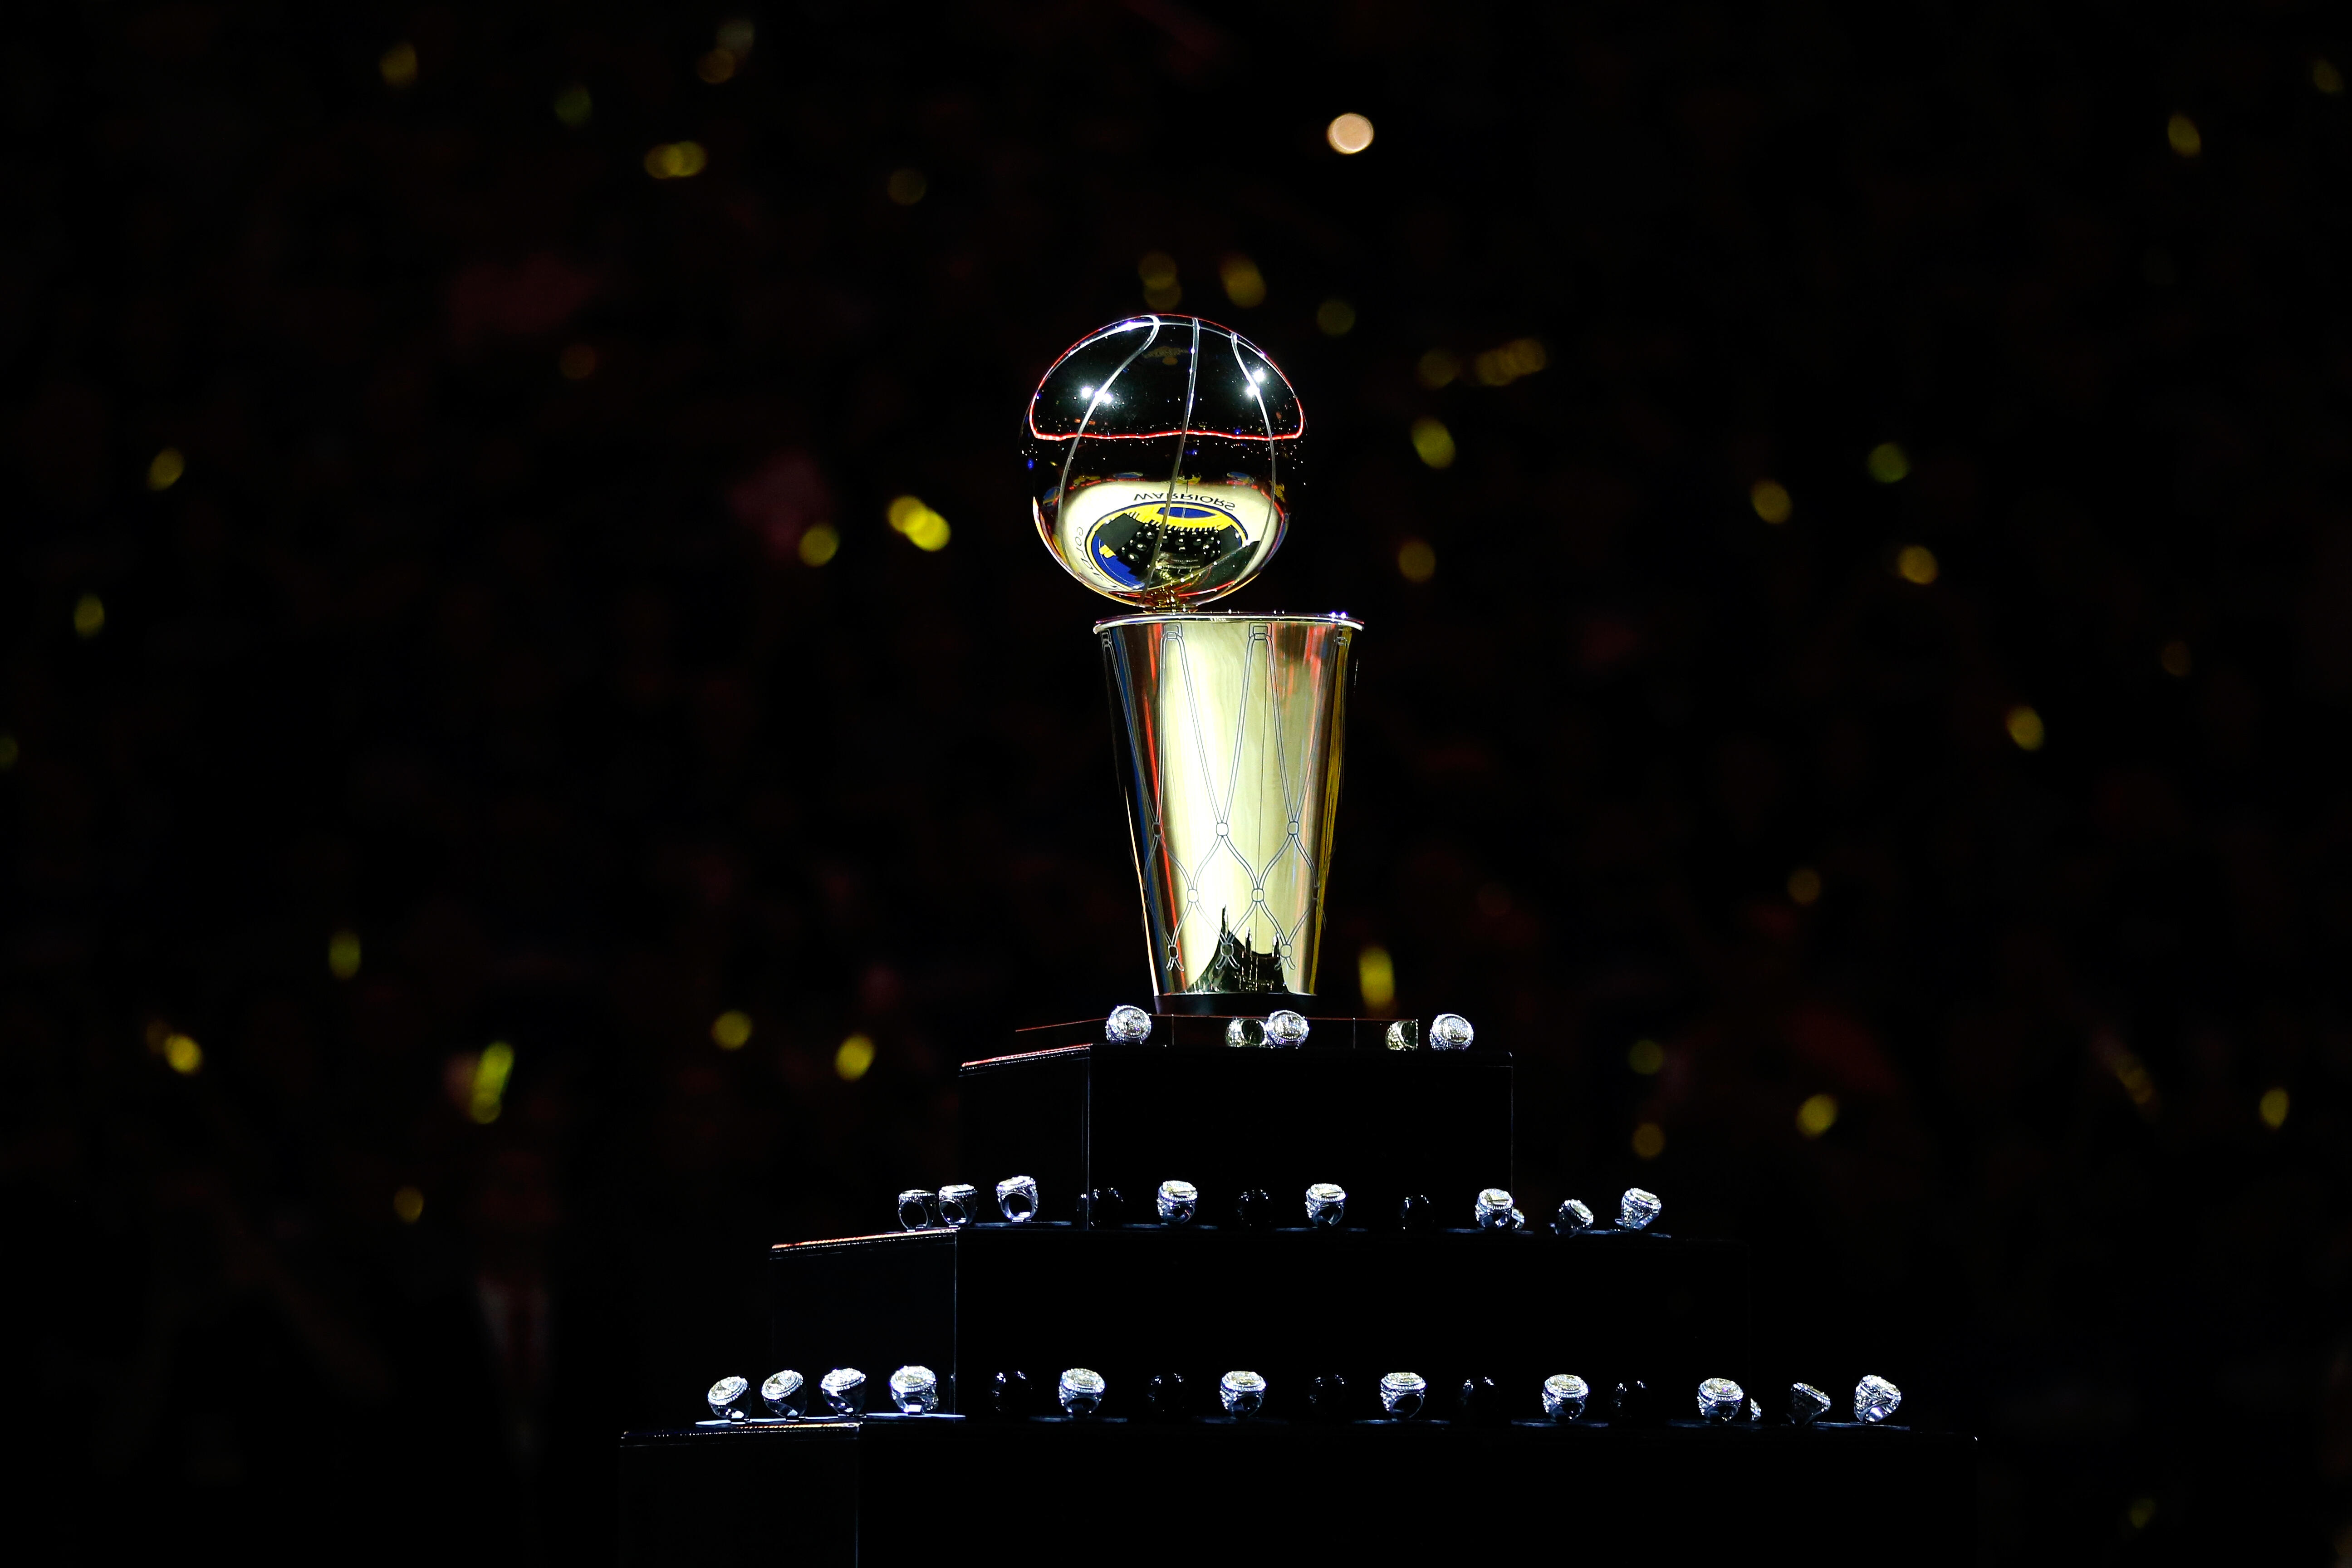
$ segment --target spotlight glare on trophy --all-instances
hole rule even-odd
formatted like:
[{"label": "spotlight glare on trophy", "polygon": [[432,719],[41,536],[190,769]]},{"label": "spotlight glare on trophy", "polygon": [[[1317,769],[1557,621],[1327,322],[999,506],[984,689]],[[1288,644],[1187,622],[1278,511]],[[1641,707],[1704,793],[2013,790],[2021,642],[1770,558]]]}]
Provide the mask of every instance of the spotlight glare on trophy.
[{"label": "spotlight glare on trophy", "polygon": [[1048,550],[1083,584],[1142,612],[1097,622],[1155,983],[1161,1011],[1260,1014],[1310,998],[1315,981],[1357,622],[1344,616],[1240,615],[1199,609],[1253,580],[1282,543],[1298,480],[1305,414],[1286,378],[1256,346],[1229,329],[1189,316],[1147,315],[1107,325],[1064,352],[1031,399],[1024,432],[1033,519]]}]

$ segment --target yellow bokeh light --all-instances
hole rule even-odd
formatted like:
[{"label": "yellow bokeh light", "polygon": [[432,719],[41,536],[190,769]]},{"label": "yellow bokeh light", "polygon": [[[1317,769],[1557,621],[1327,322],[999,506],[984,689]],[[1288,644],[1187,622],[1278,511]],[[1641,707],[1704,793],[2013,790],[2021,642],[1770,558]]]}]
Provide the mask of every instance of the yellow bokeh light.
[{"label": "yellow bokeh light", "polygon": [[1822,881],[1817,871],[1809,867],[1800,867],[1791,872],[1787,879],[1786,889],[1792,901],[1802,907],[1810,907],[1819,900],[1822,889]]},{"label": "yellow bokeh light", "polygon": [[834,1065],[837,1075],[845,1081],[855,1082],[863,1078],[872,1067],[877,1053],[874,1042],[864,1034],[853,1034],[842,1042],[835,1053]]},{"label": "yellow bokeh light", "polygon": [[1335,117],[1327,126],[1327,141],[1333,149],[1344,155],[1353,155],[1366,150],[1372,142],[1374,132],[1372,122],[1360,113],[1347,112]]},{"label": "yellow bokeh light", "polygon": [[478,1124],[488,1125],[501,1115],[503,1094],[509,1079],[515,1059],[514,1048],[505,1041],[494,1041],[477,1058],[467,1109],[468,1116]]},{"label": "yellow bokeh light", "polygon": [[912,495],[903,495],[893,500],[887,510],[887,519],[892,529],[905,536],[919,549],[927,552],[934,552],[946,547],[952,531],[945,518]]},{"label": "yellow bokeh light", "polygon": [[2184,679],[2191,673],[2192,662],[2190,650],[2185,640],[2174,639],[2165,644],[2159,653],[2159,661],[2162,668],[2169,675]]},{"label": "yellow bokeh light", "polygon": [[2313,59],[2310,74],[2312,84],[2321,93],[2333,96],[2344,91],[2344,78],[2339,68],[2331,61],[2324,57]]},{"label": "yellow bokeh light", "polygon": [[711,49],[699,58],[697,63],[697,74],[706,84],[716,85],[728,81],[736,72],[738,62],[737,58],[731,50],[722,47]]},{"label": "yellow bokeh light", "polygon": [[1903,547],[1897,553],[1895,565],[1895,574],[1906,581],[1916,585],[1924,586],[1935,583],[1939,574],[1939,563],[1932,552],[1924,545],[1914,544]]},{"label": "yellow bokeh light", "polygon": [[1506,385],[1519,378],[1543,370],[1548,364],[1548,354],[1539,340],[1526,337],[1477,354],[1473,363],[1473,378],[1480,384],[1489,386]]},{"label": "yellow bokeh light", "polygon": [[2194,158],[2201,154],[2201,132],[2194,121],[2186,114],[2176,112],[2169,117],[2166,128],[2167,141],[2172,151],[2185,158]]},{"label": "yellow bokeh light", "polygon": [[159,492],[169,489],[184,475],[185,462],[183,453],[177,447],[166,447],[157,453],[149,465],[146,479],[149,489]]},{"label": "yellow bokeh light", "polygon": [[13,732],[0,731],[0,773],[7,772],[16,765],[21,754],[19,743]]},{"label": "yellow bokeh light", "polygon": [[1427,582],[1433,574],[1436,564],[1436,557],[1433,547],[1424,541],[1415,539],[1405,542],[1400,548],[1397,558],[1399,571],[1407,581],[1417,584]]},{"label": "yellow bokeh light", "polygon": [[1167,253],[1155,251],[1144,255],[1138,263],[1138,274],[1144,286],[1144,297],[1147,304],[1157,310],[1172,309],[1182,300],[1177,264]]},{"label": "yellow bokeh light", "polygon": [[2264,1125],[2274,1131],[2282,1127],[2290,1111],[2290,1098],[2287,1090],[2281,1087],[2273,1087],[2262,1095],[2258,1103],[2258,1113]]},{"label": "yellow bokeh light", "polygon": [[592,346],[583,343],[575,343],[565,348],[559,357],[558,367],[561,374],[568,380],[580,381],[593,375],[598,366],[598,355]]},{"label": "yellow bokeh light", "polygon": [[2126,1522],[2134,1531],[2143,1530],[2153,1521],[2158,1505],[2154,1498],[2144,1496],[2133,1500],[2126,1510]]},{"label": "yellow bokeh light", "polygon": [[593,112],[593,97],[584,84],[574,82],[559,91],[551,102],[552,111],[561,122],[569,129],[577,130],[588,123]]},{"label": "yellow bokeh light", "polygon": [[756,34],[755,23],[749,18],[738,16],[727,19],[719,25],[715,36],[717,44],[740,58],[747,56],[751,52]]},{"label": "yellow bokeh light", "polygon": [[2041,751],[2046,740],[2046,731],[2042,719],[2032,706],[2020,705],[2010,709],[2005,718],[2005,726],[2011,740],[2019,748],[2030,752]]},{"label": "yellow bokeh light", "polygon": [[710,1027],[711,1039],[722,1049],[731,1051],[740,1049],[749,1042],[753,1031],[752,1019],[740,1010],[729,1010],[719,1016]]},{"label": "yellow bokeh light", "polygon": [[85,639],[95,637],[105,628],[107,616],[102,601],[95,594],[85,594],[77,600],[72,616],[72,623],[77,635]]},{"label": "yellow bokeh light", "polygon": [[1752,508],[1760,520],[1776,526],[1786,522],[1792,514],[1792,502],[1789,492],[1780,483],[1769,479],[1759,479],[1750,487],[1749,497]]},{"label": "yellow bokeh light", "polygon": [[1361,998],[1368,1014],[1375,1016],[1383,1015],[1393,1005],[1395,995],[1394,964],[1386,948],[1375,944],[1363,947],[1359,955],[1359,981]]},{"label": "yellow bokeh light", "polygon": [[378,62],[380,73],[386,85],[396,90],[404,90],[415,84],[418,74],[418,55],[413,45],[404,40],[394,45],[383,52]]},{"label": "yellow bokeh light", "polygon": [[823,566],[835,557],[839,548],[839,532],[829,523],[820,522],[811,526],[802,534],[798,546],[798,554],[803,563],[814,567]]},{"label": "yellow bokeh light", "polygon": [[677,142],[657,144],[645,154],[644,166],[650,176],[660,180],[690,178],[703,171],[709,162],[707,153],[701,145],[689,140]]},{"label": "yellow bokeh light", "polygon": [[1885,484],[1895,484],[1905,479],[1910,472],[1909,459],[1904,448],[1895,442],[1885,442],[1872,448],[1865,459],[1865,469],[1875,481]]},{"label": "yellow bokeh light", "polygon": [[1654,1160],[1662,1154],[1665,1146],[1665,1137],[1662,1126],[1654,1121],[1645,1121],[1637,1126],[1632,1136],[1631,1144],[1633,1154],[1643,1160]]},{"label": "yellow bokeh light", "polygon": [[1804,1100],[1797,1110],[1795,1119],[1797,1129],[1804,1138],[1817,1139],[1828,1131],[1837,1121],[1840,1110],[1839,1101],[1828,1093],[1816,1093]]},{"label": "yellow bokeh light", "polygon": [[1443,470],[1452,465],[1457,455],[1455,443],[1445,425],[1434,418],[1423,417],[1415,421],[1411,428],[1411,439],[1416,453],[1423,463],[1432,468]]},{"label": "yellow bokeh light", "polygon": [[1416,379],[1425,387],[1434,391],[1450,384],[1461,374],[1459,361],[1450,352],[1433,347],[1422,355],[1416,365]]},{"label": "yellow bokeh light", "polygon": [[165,1036],[162,1053],[168,1066],[175,1072],[183,1076],[192,1076],[201,1069],[205,1055],[199,1044],[187,1035],[174,1032]]},{"label": "yellow bokeh light", "polygon": [[898,205],[912,205],[923,199],[928,191],[928,179],[921,171],[910,167],[895,170],[888,178],[887,189],[889,199]]},{"label": "yellow bokeh light", "polygon": [[1225,256],[1220,264],[1220,280],[1229,300],[1237,308],[1249,309],[1263,303],[1266,296],[1266,288],[1261,272],[1251,258],[1238,254]]},{"label": "yellow bokeh light", "polygon": [[361,939],[357,933],[348,929],[341,929],[331,934],[328,946],[327,960],[331,974],[339,981],[347,981],[355,977],[362,967],[362,951]]},{"label": "yellow bokeh light", "polygon": [[1665,1060],[1665,1053],[1662,1045],[1656,1040],[1645,1037],[1635,1040],[1627,1051],[1627,1065],[1632,1071],[1642,1076],[1654,1076],[1663,1070]]},{"label": "yellow bokeh light", "polygon": [[393,1207],[396,1217],[404,1224],[414,1225],[421,1218],[425,1205],[424,1195],[418,1188],[412,1185],[400,1187],[393,1196]]},{"label": "yellow bokeh light", "polygon": [[1358,317],[1356,310],[1347,301],[1334,298],[1325,300],[1318,309],[1316,319],[1318,330],[1328,336],[1336,337],[1346,335],[1355,326]]}]

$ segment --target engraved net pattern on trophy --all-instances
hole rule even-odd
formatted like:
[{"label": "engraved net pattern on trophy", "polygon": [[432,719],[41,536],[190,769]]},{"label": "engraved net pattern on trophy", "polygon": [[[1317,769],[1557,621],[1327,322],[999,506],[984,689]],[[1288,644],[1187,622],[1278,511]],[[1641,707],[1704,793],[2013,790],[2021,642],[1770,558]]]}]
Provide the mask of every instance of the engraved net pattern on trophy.
[{"label": "engraved net pattern on trophy", "polygon": [[[1300,837],[1307,783],[1294,765],[1277,693],[1269,625],[1249,626],[1238,700],[1226,743],[1222,792],[1215,775],[1220,738],[1201,712],[1186,628],[1170,627],[1162,641],[1173,645],[1182,668],[1187,732],[1213,809],[1213,833],[1191,867],[1171,856],[1170,863],[1181,877],[1171,944],[1171,979],[1181,977],[1183,953],[1205,951],[1208,954],[1182,988],[1194,992],[1304,991],[1296,951],[1298,936],[1315,909],[1316,868]],[[1259,754],[1272,750],[1271,766],[1255,770],[1261,810],[1242,812],[1244,764],[1254,727],[1261,731]],[[1249,899],[1237,921],[1227,899],[1216,896],[1217,881],[1210,872],[1228,862],[1248,879]],[[1278,825],[1282,831],[1270,855],[1256,862],[1240,842],[1251,825],[1259,848]],[[1261,806],[1269,784],[1279,799],[1270,819]],[[1205,930],[1211,902],[1216,905],[1214,937]]]},{"label": "engraved net pattern on trophy", "polygon": [[1106,635],[1127,729],[1139,850],[1161,992],[1306,992],[1312,986],[1331,796],[1336,790],[1335,737],[1341,706],[1339,680],[1352,625],[1324,618],[1188,616],[1108,625]]}]

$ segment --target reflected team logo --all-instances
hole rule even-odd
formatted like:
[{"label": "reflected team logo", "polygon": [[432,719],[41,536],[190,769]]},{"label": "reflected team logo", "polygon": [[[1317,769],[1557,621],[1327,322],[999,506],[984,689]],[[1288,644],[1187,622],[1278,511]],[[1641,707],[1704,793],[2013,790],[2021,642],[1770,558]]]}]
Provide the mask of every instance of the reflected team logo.
[{"label": "reflected team logo", "polygon": [[1112,513],[1097,522],[1088,535],[1088,553],[1098,569],[1124,588],[1138,588],[1183,581],[1249,542],[1245,531],[1234,513],[1196,498],[1180,501],[1139,503]]}]

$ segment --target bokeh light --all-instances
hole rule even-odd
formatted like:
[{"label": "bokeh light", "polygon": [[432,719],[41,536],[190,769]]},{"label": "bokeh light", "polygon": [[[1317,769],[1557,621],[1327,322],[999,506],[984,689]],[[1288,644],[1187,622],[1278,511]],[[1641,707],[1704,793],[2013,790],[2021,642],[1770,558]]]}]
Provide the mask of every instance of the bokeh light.
[{"label": "bokeh light", "polygon": [[2009,710],[2005,717],[2005,727],[2010,737],[2019,748],[2030,752],[2041,751],[2046,740],[2046,730],[2042,720],[2034,708],[2025,705],[2018,705]]},{"label": "bokeh light", "polygon": [[1383,1016],[1393,1005],[1395,997],[1395,976],[1391,956],[1384,947],[1373,944],[1363,947],[1359,955],[1358,973],[1360,996],[1368,1016]]},{"label": "bokeh light", "polygon": [[487,1125],[497,1121],[502,1112],[503,1097],[515,1062],[515,1049],[505,1041],[492,1041],[475,1060],[467,1109],[469,1118],[478,1124]]},{"label": "bokeh light", "polygon": [[588,344],[575,343],[566,347],[559,356],[558,366],[560,374],[567,380],[581,381],[593,375],[598,366],[598,357],[595,350]]},{"label": "bokeh light", "polygon": [[152,491],[160,492],[171,489],[184,475],[185,464],[183,453],[175,447],[166,447],[157,453],[149,465],[146,479],[147,487]]},{"label": "bokeh light", "polygon": [[1635,1128],[1631,1140],[1631,1149],[1637,1157],[1646,1161],[1657,1159],[1664,1151],[1666,1140],[1662,1125],[1655,1121],[1643,1121]]},{"label": "bokeh light", "polygon": [[902,495],[890,501],[887,514],[889,526],[926,552],[935,552],[946,547],[951,536],[951,529],[946,519],[913,495]]},{"label": "bokeh light", "polygon": [[2339,68],[2326,57],[2317,57],[2312,61],[2310,77],[2313,86],[2323,94],[2333,96],[2344,91],[2344,78]]},{"label": "bokeh light", "polygon": [[1346,300],[1335,298],[1326,300],[1317,310],[1317,328],[1326,336],[1338,337],[1346,335],[1357,323],[1358,314],[1354,307]]},{"label": "bokeh light", "polygon": [[14,732],[0,731],[0,773],[7,772],[15,767],[21,754],[20,745]]},{"label": "bokeh light", "polygon": [[895,171],[887,177],[887,193],[890,201],[898,205],[907,206],[919,203],[928,193],[928,179],[921,170],[905,166]]},{"label": "bokeh light", "polygon": [[1882,484],[1895,484],[1905,479],[1910,473],[1910,464],[1906,452],[1898,443],[1885,442],[1872,448],[1865,458],[1865,468],[1871,478]]},{"label": "bokeh light", "polygon": [[2290,1096],[2284,1087],[2272,1087],[2262,1095],[2258,1103],[2258,1114],[2264,1125],[2274,1131],[2282,1128],[2290,1111]]},{"label": "bokeh light", "polygon": [[1415,374],[1417,381],[1427,389],[1436,390],[1451,384],[1459,376],[1460,362],[1452,353],[1441,348],[1433,348],[1423,353],[1416,363]]},{"label": "bokeh light", "polygon": [[1138,262],[1138,275],[1143,285],[1143,296],[1147,304],[1155,310],[1171,310],[1182,300],[1177,262],[1165,252],[1153,251],[1146,254]]},{"label": "bokeh light", "polygon": [[699,143],[690,141],[658,144],[648,150],[643,162],[647,174],[657,180],[691,178],[703,171],[708,162],[707,153]]},{"label": "bokeh light", "polygon": [[835,1071],[843,1081],[856,1082],[866,1075],[876,1059],[877,1048],[871,1038],[862,1033],[850,1035],[837,1047],[834,1060]]},{"label": "bokeh light", "polygon": [[2193,661],[2189,645],[2183,640],[2176,638],[2167,642],[2159,652],[2159,664],[2167,673],[2178,679],[2185,679],[2191,673]]},{"label": "bokeh light", "polygon": [[1665,1053],[1662,1045],[1654,1038],[1643,1037],[1635,1040],[1627,1050],[1627,1066],[1631,1071],[1643,1076],[1655,1076],[1663,1070],[1665,1061]]},{"label": "bokeh light", "polygon": [[1398,550],[1397,562],[1399,571],[1407,582],[1416,584],[1426,583],[1434,574],[1436,557],[1433,547],[1422,539],[1412,539],[1405,542]]},{"label": "bokeh light", "polygon": [[1547,351],[1539,341],[1532,338],[1522,338],[1477,354],[1472,363],[1472,377],[1482,386],[1499,387],[1543,370],[1549,363]]},{"label": "bokeh light", "polygon": [[814,567],[820,567],[830,562],[838,552],[840,537],[837,530],[830,523],[819,522],[811,526],[802,534],[797,546],[798,558],[805,564]]},{"label": "bokeh light", "polygon": [[1895,574],[1906,582],[1922,586],[1933,584],[1939,574],[1939,563],[1934,553],[1925,545],[1913,544],[1903,547],[1897,553],[1895,564]]},{"label": "bokeh light", "polygon": [[1433,417],[1423,417],[1413,422],[1410,434],[1412,446],[1420,459],[1430,468],[1443,470],[1453,464],[1457,455],[1454,440],[1445,424]]},{"label": "bokeh light", "polygon": [[1792,502],[1789,492],[1781,484],[1771,479],[1759,479],[1751,485],[1749,494],[1750,504],[1758,517],[1769,524],[1779,525],[1787,521],[1792,513]]},{"label": "bokeh light", "polygon": [[85,594],[77,600],[72,614],[72,625],[78,636],[86,640],[97,637],[107,625],[107,614],[102,600],[95,594]]},{"label": "bokeh light", "polygon": [[414,1225],[421,1218],[425,1208],[425,1196],[416,1186],[404,1185],[396,1190],[393,1198],[394,1212],[398,1220],[404,1225]]},{"label": "bokeh light", "polygon": [[1822,890],[1822,883],[1819,873],[1811,867],[1799,867],[1791,872],[1787,879],[1786,889],[1791,900],[1801,907],[1810,907],[1818,901]]},{"label": "bokeh light", "polygon": [[1829,1093],[1816,1093],[1804,1100],[1797,1110],[1795,1119],[1797,1129],[1806,1139],[1816,1139],[1823,1135],[1835,1124],[1840,1113],[1839,1101]]},{"label": "bokeh light", "polygon": [[720,1014],[710,1026],[710,1036],[715,1044],[723,1050],[732,1051],[740,1049],[748,1043],[753,1033],[752,1020],[745,1012],[731,1009]]},{"label": "bokeh light", "polygon": [[394,44],[383,52],[378,60],[379,72],[385,84],[395,90],[404,90],[415,84],[418,77],[419,63],[417,52],[412,44],[404,40]]},{"label": "bokeh light", "polygon": [[592,117],[593,103],[590,89],[582,83],[572,82],[559,91],[551,101],[552,111],[561,123],[572,130],[578,130],[586,125]]},{"label": "bokeh light", "polygon": [[1367,150],[1373,141],[1374,129],[1371,121],[1360,113],[1346,112],[1334,118],[1327,126],[1327,141],[1333,149],[1344,155],[1352,155]]},{"label": "bokeh light", "polygon": [[735,75],[738,66],[737,57],[732,51],[721,47],[708,51],[697,60],[697,76],[706,84],[718,85],[728,81]]},{"label": "bokeh light", "polygon": [[2183,158],[2195,158],[2200,155],[2202,148],[2201,132],[2194,121],[2184,113],[2176,112],[2169,117],[2166,128],[2167,141],[2172,151]]},{"label": "bokeh light", "polygon": [[348,929],[341,929],[332,933],[328,943],[327,961],[331,974],[339,981],[347,981],[355,977],[362,968],[362,950],[360,935]]},{"label": "bokeh light", "polygon": [[203,1049],[194,1039],[186,1034],[174,1032],[167,1035],[163,1043],[162,1055],[172,1070],[183,1076],[192,1076],[201,1069],[205,1058]]},{"label": "bokeh light", "polygon": [[1251,309],[1264,302],[1266,296],[1266,288],[1261,273],[1254,260],[1245,255],[1234,254],[1224,257],[1220,264],[1220,280],[1228,300],[1237,308]]}]

